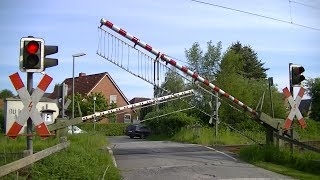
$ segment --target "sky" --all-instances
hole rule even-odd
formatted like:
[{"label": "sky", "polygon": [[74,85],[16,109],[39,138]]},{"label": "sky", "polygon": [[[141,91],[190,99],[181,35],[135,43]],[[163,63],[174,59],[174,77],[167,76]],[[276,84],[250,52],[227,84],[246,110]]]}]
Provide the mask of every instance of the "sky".
[{"label": "sky", "polygon": [[[304,75],[308,78],[320,77],[320,0],[298,0],[289,2],[288,0],[202,0],[206,2],[251,13],[247,14],[232,10],[214,6],[203,4],[188,0],[119,0],[115,1],[109,0],[71,0],[67,1],[57,0],[53,1],[37,0],[20,1],[10,0],[1,0],[0,5],[0,60],[0,90],[8,89],[16,93],[8,75],[18,72],[26,85],[26,73],[19,71],[19,53],[20,39],[30,35],[44,39],[47,45],[55,45],[59,46],[59,52],[50,57],[59,59],[59,65],[46,69],[46,73],[54,78],[46,92],[52,92],[55,84],[61,83],[64,79],[72,77],[73,61],[72,55],[82,52],[87,55],[75,59],[75,77],[81,72],[88,74],[108,72],[129,100],[135,97],[153,97],[153,86],[114,65],[96,54],[99,38],[98,26],[100,26],[100,19],[105,18],[160,51],[179,60],[178,62],[186,66],[185,50],[190,48],[194,42],[198,42],[205,52],[206,42],[211,41],[215,44],[221,40],[224,52],[233,43],[239,41],[245,45],[250,45],[257,53],[260,60],[265,63],[264,67],[270,68],[267,72],[268,77],[273,77],[275,83],[280,91],[289,84],[288,63],[301,64],[305,69]],[[33,86],[36,87],[42,75],[35,72]],[[292,24],[261,17],[265,16],[288,22],[294,22]],[[299,24],[306,27],[297,26],[293,24]],[[260,14],[260,17],[251,14]]]}]

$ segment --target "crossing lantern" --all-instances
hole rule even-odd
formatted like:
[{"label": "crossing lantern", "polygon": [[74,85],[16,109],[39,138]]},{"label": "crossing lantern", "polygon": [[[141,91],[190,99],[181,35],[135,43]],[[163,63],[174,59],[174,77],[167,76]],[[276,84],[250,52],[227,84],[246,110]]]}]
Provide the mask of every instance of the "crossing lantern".
[{"label": "crossing lantern", "polygon": [[44,61],[43,63],[44,55],[44,40],[40,38],[28,37],[26,38],[21,38],[20,43],[20,51],[19,66],[21,71],[24,72],[42,72],[44,69]]},{"label": "crossing lantern", "polygon": [[44,69],[47,68],[52,67],[58,65],[58,59],[52,58],[50,58],[46,57],[46,56],[57,53],[58,51],[58,46],[49,45],[45,45],[44,48]]},{"label": "crossing lantern", "polygon": [[20,51],[19,66],[21,71],[24,72],[42,72],[47,68],[52,67],[58,65],[58,59],[52,58],[47,58],[46,56],[57,53],[58,51],[58,46],[46,45],[45,44],[44,40],[41,38],[35,38],[31,36],[23,38],[21,38],[20,43]]},{"label": "crossing lantern", "polygon": [[299,65],[297,65],[291,64],[290,67],[290,73],[291,79],[290,77],[291,82],[291,86],[300,86],[302,81],[305,80],[305,76],[302,74],[305,70],[303,66]]}]

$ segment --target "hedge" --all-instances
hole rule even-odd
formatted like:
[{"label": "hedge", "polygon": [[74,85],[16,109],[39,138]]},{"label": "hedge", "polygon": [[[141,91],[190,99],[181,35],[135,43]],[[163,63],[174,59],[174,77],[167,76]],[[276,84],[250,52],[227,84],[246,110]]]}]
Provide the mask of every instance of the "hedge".
[{"label": "hedge", "polygon": [[[100,132],[107,135],[108,136],[118,136],[125,135],[125,131],[126,127],[130,124],[120,123],[111,123],[101,124],[97,123],[95,126],[95,131]],[[84,123],[78,126],[78,127],[85,131],[89,132],[90,131],[94,131],[94,124],[92,123]]]}]

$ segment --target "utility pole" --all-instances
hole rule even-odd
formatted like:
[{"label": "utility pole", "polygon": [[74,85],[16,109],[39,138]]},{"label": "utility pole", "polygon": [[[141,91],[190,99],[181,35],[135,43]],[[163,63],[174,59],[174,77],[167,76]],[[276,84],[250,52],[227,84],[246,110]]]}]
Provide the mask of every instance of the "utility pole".
[{"label": "utility pole", "polygon": [[219,115],[218,111],[221,103],[219,101],[219,96],[218,92],[215,92],[216,97],[215,102],[216,103],[215,108],[216,108],[215,111],[215,127],[216,131],[215,132],[217,138],[218,136],[218,124],[220,123],[219,120]]},{"label": "utility pole", "polygon": [[[29,117],[27,121],[27,135],[26,140],[27,138],[27,147],[28,155],[34,154],[33,153],[33,143],[32,130],[33,128],[32,119]],[[30,95],[31,93],[32,95],[33,81],[33,72],[27,72],[27,89]]]},{"label": "utility pole", "polygon": [[[292,82],[291,71],[291,67],[292,63],[289,63],[289,76],[290,92],[294,98],[294,92]],[[293,139],[293,129],[292,124],[293,124],[292,122],[289,132],[290,130],[290,134],[292,141]],[[290,143],[290,151],[292,155],[293,153],[293,143],[290,142],[289,145]]]}]

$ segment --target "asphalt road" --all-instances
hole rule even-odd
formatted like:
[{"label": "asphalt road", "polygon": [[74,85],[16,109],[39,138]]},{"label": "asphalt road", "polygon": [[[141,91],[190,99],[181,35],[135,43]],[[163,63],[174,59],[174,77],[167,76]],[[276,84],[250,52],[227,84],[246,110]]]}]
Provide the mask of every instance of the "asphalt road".
[{"label": "asphalt road", "polygon": [[131,139],[125,136],[120,136],[118,137],[109,137],[110,145],[112,149],[117,165],[121,172],[123,179],[133,180],[150,179],[154,180],[161,179],[169,180],[214,179],[235,179],[239,178],[244,179],[289,179],[291,178],[265,170],[243,162],[239,160],[231,154],[221,152],[211,148],[193,144],[187,144],[165,141],[149,141],[138,139]]}]

